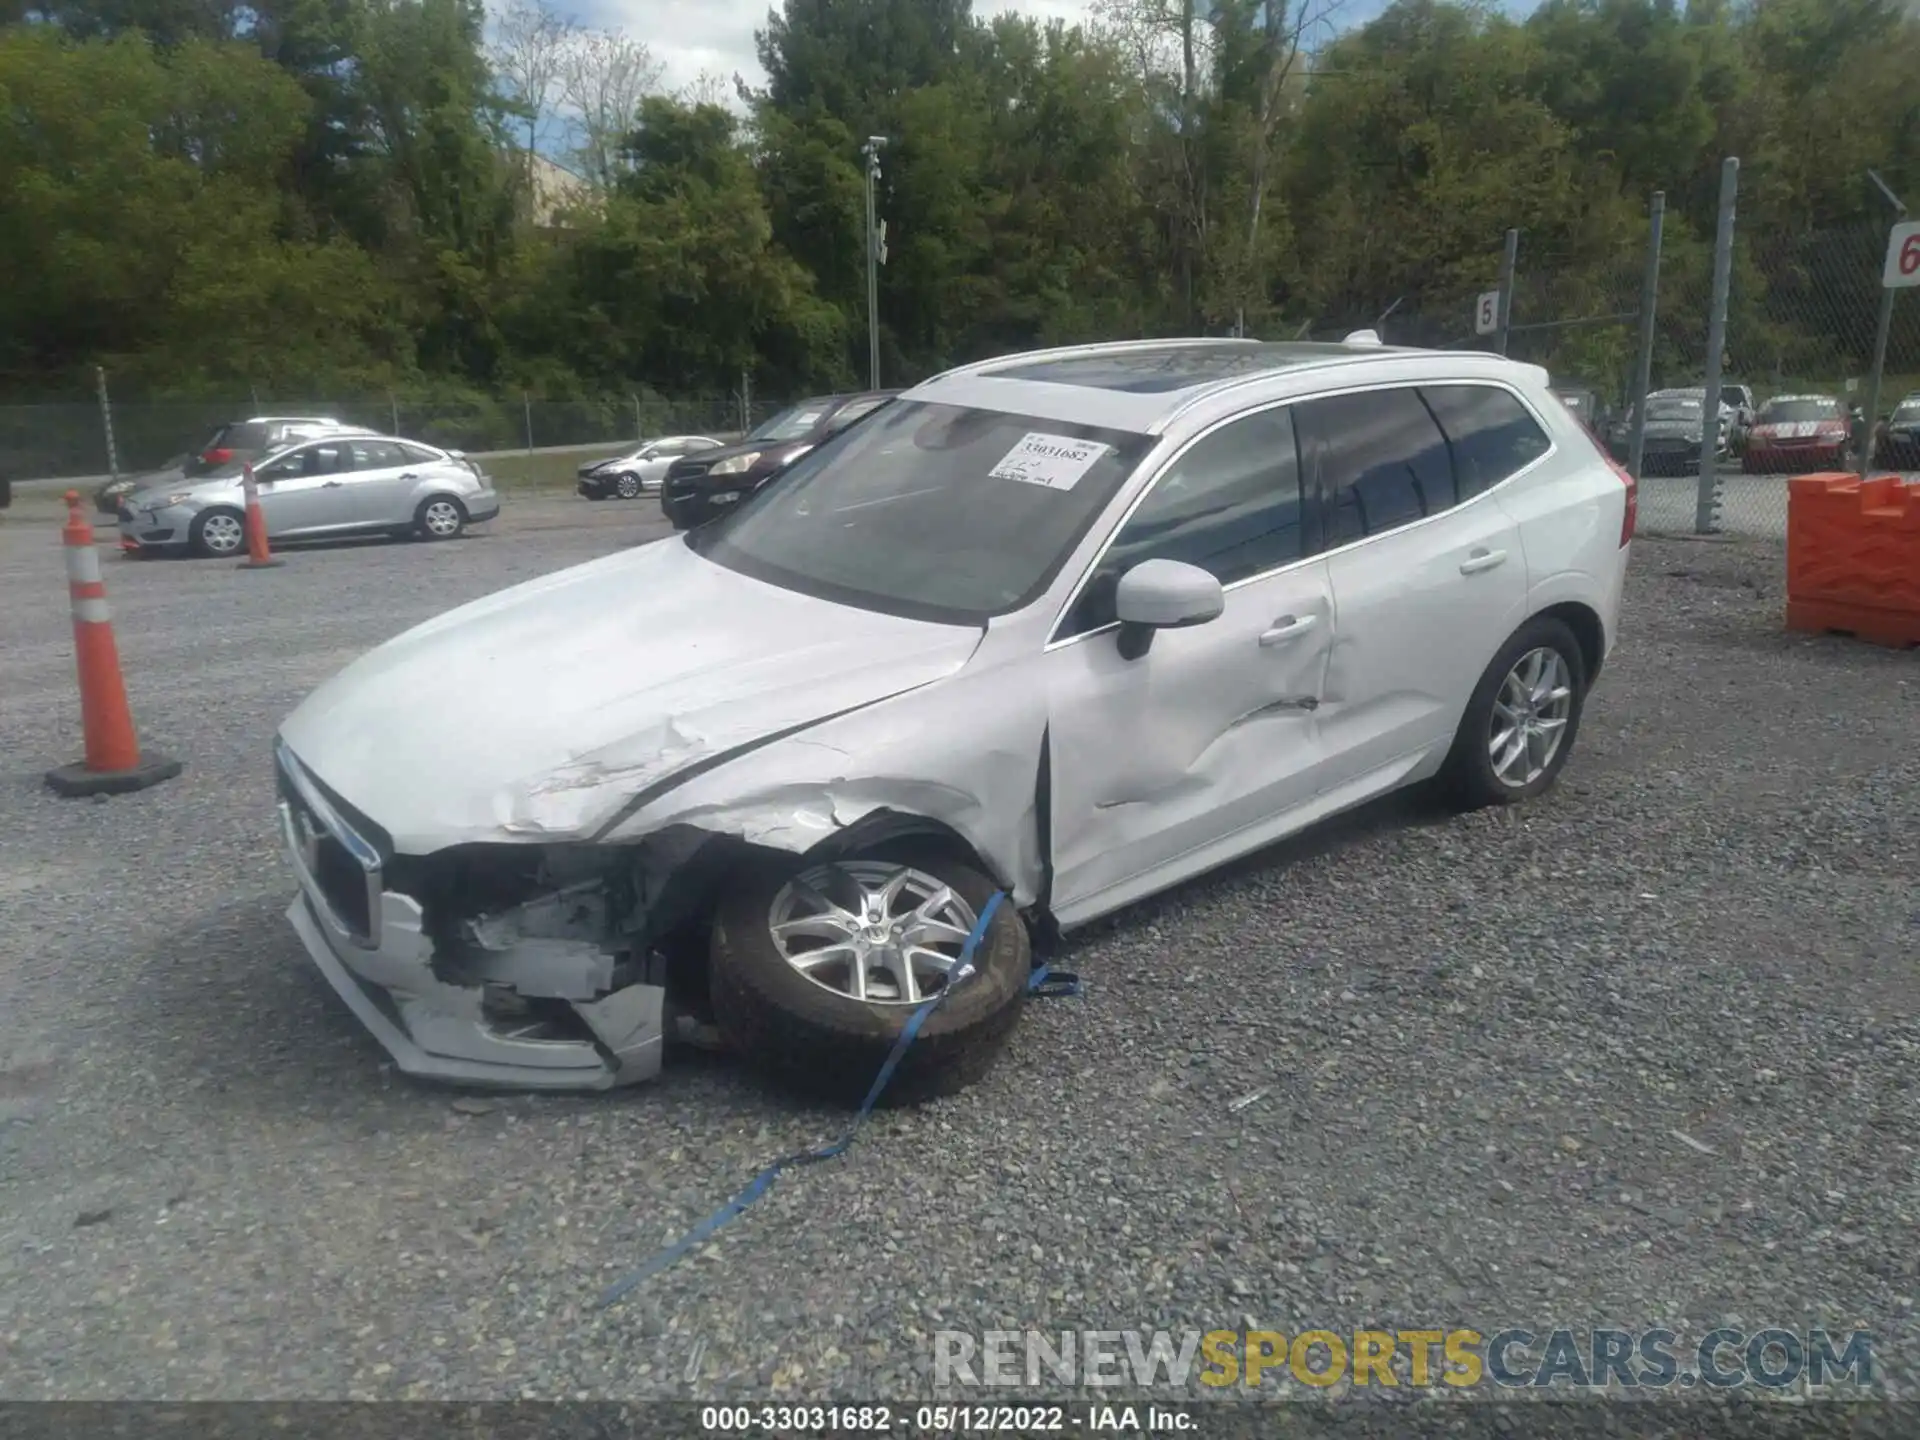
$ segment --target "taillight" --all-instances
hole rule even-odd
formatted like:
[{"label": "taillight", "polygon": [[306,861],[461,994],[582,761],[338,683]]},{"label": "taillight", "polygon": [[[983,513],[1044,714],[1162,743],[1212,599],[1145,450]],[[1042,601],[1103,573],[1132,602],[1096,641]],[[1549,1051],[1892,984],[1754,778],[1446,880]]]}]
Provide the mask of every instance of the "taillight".
[{"label": "taillight", "polygon": [[1613,472],[1620,478],[1625,488],[1625,504],[1619,544],[1623,548],[1633,539],[1637,523],[1637,508],[1638,488],[1637,479],[1632,473],[1609,456],[1608,463]]},{"label": "taillight", "polygon": [[216,448],[204,452],[200,458],[206,463],[213,465],[220,465],[229,462],[233,457],[233,450],[225,448]]}]

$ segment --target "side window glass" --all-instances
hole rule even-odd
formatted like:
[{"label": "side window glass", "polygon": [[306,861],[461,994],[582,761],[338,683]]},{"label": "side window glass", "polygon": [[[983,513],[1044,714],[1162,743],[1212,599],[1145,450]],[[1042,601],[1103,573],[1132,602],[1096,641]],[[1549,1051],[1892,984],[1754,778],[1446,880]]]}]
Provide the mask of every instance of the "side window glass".
[{"label": "side window glass", "polygon": [[440,457],[432,452],[417,446],[401,444],[394,447],[399,454],[395,464],[420,465],[436,463]]},{"label": "side window glass", "polygon": [[1449,509],[1456,503],[1454,474],[1445,439],[1428,408],[1414,388],[1398,388],[1327,397],[1298,404],[1302,452],[1330,508],[1330,544],[1336,546],[1383,533]]},{"label": "side window glass", "polygon": [[344,455],[342,445],[316,445],[303,452],[305,461],[305,472],[310,475],[338,473],[342,470],[351,468]]},{"label": "side window glass", "polygon": [[1462,384],[1422,388],[1425,396],[1451,445],[1460,501],[1465,501],[1496,485],[1546,454],[1552,443],[1531,414],[1510,392],[1490,386]]},{"label": "side window glass", "polygon": [[274,481],[286,479],[305,473],[305,452],[297,452],[281,458],[256,470],[256,481]]},{"label": "side window glass", "polygon": [[384,442],[372,441],[356,441],[350,447],[352,469],[359,471],[365,471],[391,468],[401,463],[398,451],[395,447]]},{"label": "side window glass", "polygon": [[1307,550],[1302,528],[1302,495],[1297,446],[1290,411],[1278,407],[1230,424],[1194,445],[1161,475],[1110,545],[1061,631],[1063,638],[1112,624],[1118,580],[1133,566],[1149,558],[1172,559],[1206,568],[1226,586],[1303,558]]}]

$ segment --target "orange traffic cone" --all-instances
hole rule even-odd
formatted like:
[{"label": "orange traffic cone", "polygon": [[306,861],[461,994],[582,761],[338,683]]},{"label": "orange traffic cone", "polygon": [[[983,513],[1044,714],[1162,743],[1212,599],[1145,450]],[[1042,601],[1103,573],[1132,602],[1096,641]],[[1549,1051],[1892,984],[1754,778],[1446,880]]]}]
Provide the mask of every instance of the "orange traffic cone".
[{"label": "orange traffic cone", "polygon": [[256,570],[279,567],[284,562],[271,556],[264,514],[260,504],[252,464],[243,466],[243,490],[245,502],[245,528],[249,557],[237,567],[243,570]]},{"label": "orange traffic cone", "polygon": [[86,759],[46,772],[47,785],[65,796],[101,795],[142,790],[183,773],[183,763],[157,755],[141,756],[125,690],[93,533],[76,491],[64,496],[70,513],[63,531],[74,632]]}]

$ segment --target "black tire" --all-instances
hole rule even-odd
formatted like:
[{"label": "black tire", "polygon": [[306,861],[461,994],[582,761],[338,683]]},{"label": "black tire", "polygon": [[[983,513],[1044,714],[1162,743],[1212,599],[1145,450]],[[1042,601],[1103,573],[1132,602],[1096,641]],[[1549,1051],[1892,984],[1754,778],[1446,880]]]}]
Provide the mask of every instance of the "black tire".
[{"label": "black tire", "polygon": [[[247,548],[245,518],[241,511],[226,507],[216,507],[204,511],[195,517],[189,528],[189,547],[192,553],[203,558],[232,558],[245,552]],[[228,544],[229,527],[215,521],[231,521],[237,528],[238,539],[236,543]],[[208,525],[214,525],[215,537],[211,542],[208,537]]]},{"label": "black tire", "polygon": [[[1575,634],[1562,620],[1539,615],[1520,627],[1492,660],[1471,695],[1440,777],[1440,789],[1457,808],[1469,810],[1516,803],[1535,797],[1552,786],[1576,743],[1588,685],[1587,664]],[[1531,651],[1544,648],[1555,650],[1566,664],[1570,680],[1570,706],[1559,744],[1540,775],[1524,785],[1510,784],[1495,772],[1489,748],[1495,701],[1514,666]]]},{"label": "black tire", "polygon": [[[856,1106],[863,1099],[915,1006],[860,1002],[803,976],[781,955],[769,930],[769,910],[779,888],[809,864],[797,860],[756,864],[731,884],[713,920],[709,981],[717,1025],[730,1050],[778,1082],[837,1103]],[[904,1055],[879,1104],[884,1107],[906,1105],[957,1092],[985,1076],[1009,1039],[1023,1007],[1032,967],[1027,928],[1009,900],[1003,900],[974,956],[976,972],[934,1011]],[[938,851],[897,844],[858,859],[906,864],[948,885],[979,914],[997,887],[988,877]]]},{"label": "black tire", "polygon": [[643,487],[639,476],[629,472],[622,472],[614,477],[614,494],[623,501],[630,501],[640,497]]},{"label": "black tire", "polygon": [[[464,532],[468,518],[464,505],[455,497],[448,495],[431,495],[421,501],[416,510],[414,522],[414,533],[424,540],[431,541],[453,540]],[[439,518],[446,512],[438,507],[450,507],[452,515],[449,529]]]}]

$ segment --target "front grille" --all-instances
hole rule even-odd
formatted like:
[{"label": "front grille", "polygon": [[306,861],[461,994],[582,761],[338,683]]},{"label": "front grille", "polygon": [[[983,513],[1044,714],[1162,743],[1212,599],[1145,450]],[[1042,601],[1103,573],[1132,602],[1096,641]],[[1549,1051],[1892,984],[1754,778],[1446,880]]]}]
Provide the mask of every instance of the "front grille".
[{"label": "front grille", "polygon": [[371,899],[367,872],[335,837],[322,831],[312,858],[315,880],[336,916],[353,934],[368,939],[372,933]]},{"label": "front grille", "polygon": [[347,823],[341,816],[328,817],[311,804],[289,772],[289,757],[282,756],[275,769],[278,794],[293,820],[294,842],[301,849],[300,860],[338,922],[363,944],[377,945],[375,902],[383,887],[379,858],[363,835],[342,835],[335,826]]}]

